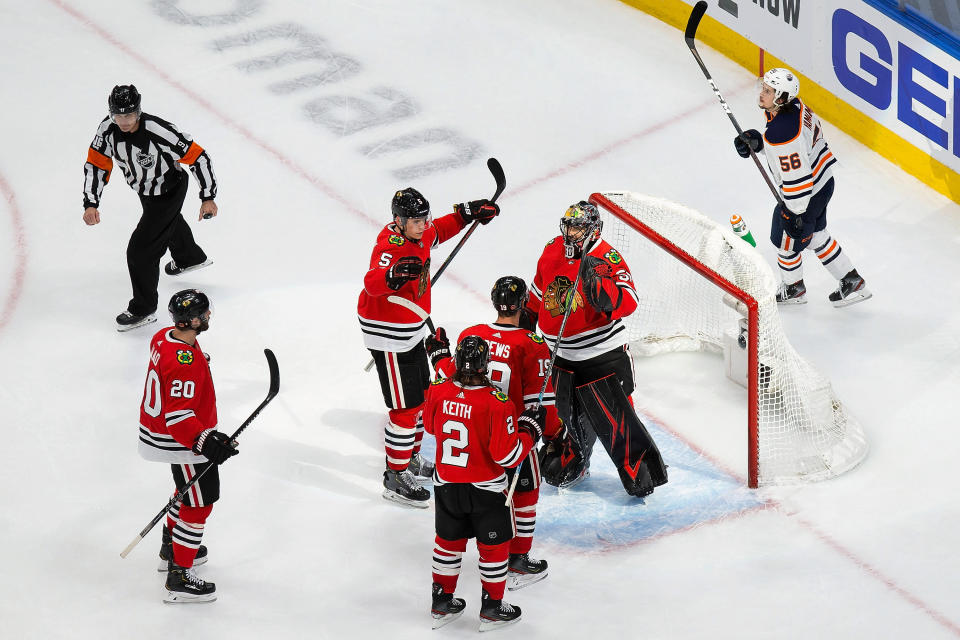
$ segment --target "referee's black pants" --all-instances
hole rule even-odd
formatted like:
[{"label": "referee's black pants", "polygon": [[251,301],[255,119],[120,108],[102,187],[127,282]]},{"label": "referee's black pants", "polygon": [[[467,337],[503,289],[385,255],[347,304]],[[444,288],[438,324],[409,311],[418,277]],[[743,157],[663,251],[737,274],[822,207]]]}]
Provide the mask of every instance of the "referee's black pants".
[{"label": "referee's black pants", "polygon": [[133,296],[128,305],[128,310],[131,314],[140,316],[155,312],[158,305],[159,264],[168,248],[174,261],[181,266],[190,266],[204,262],[208,257],[196,243],[189,225],[181,214],[189,180],[184,176],[176,187],[159,196],[140,196],[143,212],[139,222],[130,238],[126,252],[128,268],[132,286]]}]

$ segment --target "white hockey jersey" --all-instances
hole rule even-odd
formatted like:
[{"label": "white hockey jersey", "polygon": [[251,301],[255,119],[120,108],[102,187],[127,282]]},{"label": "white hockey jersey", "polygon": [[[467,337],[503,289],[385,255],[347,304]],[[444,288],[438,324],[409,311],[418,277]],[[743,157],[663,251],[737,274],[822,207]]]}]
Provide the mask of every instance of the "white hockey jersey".
[{"label": "white hockey jersey", "polygon": [[784,202],[793,213],[801,214],[805,212],[812,196],[819,191],[832,177],[832,166],[836,161],[824,137],[820,119],[797,97],[789,103],[793,108],[781,109],[774,117],[767,113],[767,123],[764,135],[764,150],[771,173],[781,192]]}]

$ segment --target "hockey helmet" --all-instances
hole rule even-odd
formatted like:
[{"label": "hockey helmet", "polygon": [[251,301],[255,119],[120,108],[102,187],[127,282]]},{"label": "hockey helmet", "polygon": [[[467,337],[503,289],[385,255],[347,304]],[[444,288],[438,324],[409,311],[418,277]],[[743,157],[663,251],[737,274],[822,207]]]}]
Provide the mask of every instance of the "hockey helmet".
[{"label": "hockey helmet", "polygon": [[525,306],[528,296],[527,286],[523,279],[515,276],[505,276],[498,279],[495,283],[491,291],[491,299],[496,310],[502,314],[511,315],[517,312]]},{"label": "hockey helmet", "polygon": [[775,96],[774,105],[781,106],[787,104],[795,98],[799,92],[799,81],[794,73],[785,68],[774,68],[769,70],[764,74],[762,82],[772,88],[775,92]]},{"label": "hockey helmet", "polygon": [[482,337],[471,335],[463,338],[459,343],[455,352],[455,366],[458,373],[487,375],[490,357],[490,351],[488,343]]},{"label": "hockey helmet", "polygon": [[108,106],[110,115],[126,114],[133,113],[139,114],[141,105],[141,96],[134,85],[116,85],[112,90],[108,98]]},{"label": "hockey helmet", "polygon": [[177,325],[189,325],[192,319],[197,318],[202,320],[207,311],[209,311],[211,307],[209,299],[205,293],[195,289],[185,289],[174,294],[171,298],[168,307],[173,322]]},{"label": "hockey helmet", "polygon": [[410,218],[430,218],[430,209],[429,204],[425,197],[417,190],[411,187],[396,191],[392,201],[392,212],[393,216],[400,218],[401,224],[405,224],[406,220]]}]

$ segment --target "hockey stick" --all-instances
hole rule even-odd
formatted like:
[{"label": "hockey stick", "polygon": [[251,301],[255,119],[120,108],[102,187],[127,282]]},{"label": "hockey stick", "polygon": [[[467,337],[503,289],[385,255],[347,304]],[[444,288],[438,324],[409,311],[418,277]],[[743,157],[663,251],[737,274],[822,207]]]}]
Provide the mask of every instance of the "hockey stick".
[{"label": "hockey stick", "polygon": [[775,187],[750,144],[739,124],[710,74],[696,48],[695,37],[698,27],[708,7],[708,3],[704,0],[700,0],[694,7],[689,18],[685,31],[685,40],[691,52],[720,102],[722,108],[729,118],[740,138],[746,145],[754,162],[772,193],[779,203],[786,208],[778,189]]},{"label": "hockey stick", "polygon": [[[265,399],[246,420],[230,437],[230,441],[234,442],[237,438],[259,414],[266,405],[279,393],[279,370],[276,358],[271,349],[263,349],[268,363],[270,378],[269,389]],[[216,465],[209,464],[202,472],[195,476],[174,496],[168,502],[150,522],[131,542],[121,553],[121,558],[125,558],[132,550],[152,529],[164,516],[166,512],[182,500],[188,493],[191,487],[211,468]]]},{"label": "hockey stick", "polygon": [[[481,222],[478,220],[473,223],[464,236],[457,244],[437,271],[431,278],[431,287],[435,284],[452,260],[476,229]],[[494,178],[496,186],[496,190],[490,201],[495,202],[502,193],[506,185],[504,172],[502,166],[496,158],[489,158],[487,162],[487,166]],[[364,368],[364,371],[370,371],[374,364],[374,360],[372,358]],[[435,332],[429,320],[428,323],[432,332]]]},{"label": "hockey stick", "polygon": [[[436,331],[433,321],[424,309],[409,299],[394,295],[387,296],[388,301],[406,308],[418,315],[421,319],[425,321],[431,333],[435,333]],[[376,361],[372,358],[364,368],[364,372],[370,372]]]},{"label": "hockey stick", "polygon": [[[544,394],[549,380],[552,375],[552,371],[564,330],[573,307],[577,288],[581,279],[583,260],[588,251],[584,250],[581,255],[580,263],[575,281],[573,285],[567,294],[566,308],[556,341],[551,351],[550,360],[546,369],[544,381],[540,390],[536,407],[541,407]],[[520,473],[520,464],[515,473],[506,496],[505,503],[508,507],[511,504]],[[596,228],[592,226],[588,229],[586,237],[590,237]]]}]

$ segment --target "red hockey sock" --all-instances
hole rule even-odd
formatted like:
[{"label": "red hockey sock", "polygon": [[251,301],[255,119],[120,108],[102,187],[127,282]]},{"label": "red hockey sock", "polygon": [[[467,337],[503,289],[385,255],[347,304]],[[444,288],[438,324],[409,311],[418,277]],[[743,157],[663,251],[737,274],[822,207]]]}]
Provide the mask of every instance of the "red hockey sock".
[{"label": "red hockey sock", "polygon": [[539,492],[539,486],[531,491],[515,493],[513,497],[513,508],[516,527],[516,536],[510,541],[510,554],[522,554],[529,553],[532,544],[536,521],[536,515]]},{"label": "red hockey sock", "polygon": [[451,541],[436,536],[433,554],[432,572],[433,582],[441,585],[445,593],[454,594],[456,588],[460,571],[462,555],[466,548],[467,540],[463,539]]},{"label": "red hockey sock", "polygon": [[184,505],[180,509],[180,519],[172,530],[174,562],[178,567],[191,568],[200,545],[206,520],[212,510],[212,504],[204,507],[192,507]]},{"label": "red hockey sock", "polygon": [[505,589],[505,583],[508,571],[508,563],[510,543],[506,542],[495,545],[487,545],[478,541],[477,545],[479,553],[479,568],[482,586],[493,600],[502,600]]},{"label": "red hockey sock", "polygon": [[407,468],[411,458],[416,440],[416,417],[420,410],[420,406],[415,408],[393,409],[389,410],[389,419],[385,429],[385,442],[386,460],[388,468],[397,471],[401,471]]}]

